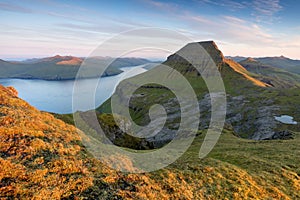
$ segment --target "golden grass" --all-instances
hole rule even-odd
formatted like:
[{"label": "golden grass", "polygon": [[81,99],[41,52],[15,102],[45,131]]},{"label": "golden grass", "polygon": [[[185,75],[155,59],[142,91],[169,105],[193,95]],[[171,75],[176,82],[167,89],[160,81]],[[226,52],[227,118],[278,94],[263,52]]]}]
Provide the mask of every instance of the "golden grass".
[{"label": "golden grass", "polygon": [[93,184],[93,178],[91,172],[89,172],[87,164],[87,159],[80,156],[82,149],[76,142],[80,140],[75,127],[68,125],[49,114],[39,111],[32,107],[27,103],[16,97],[17,93],[11,88],[7,89],[0,86],[0,186],[0,196],[12,197],[22,199],[59,199],[63,197],[67,197],[71,194],[77,195],[81,192],[85,190]]},{"label": "golden grass", "polygon": [[262,87],[270,87],[270,85],[254,78],[250,76],[247,74],[247,70],[242,66],[234,61],[230,59],[225,59],[225,63],[227,63],[233,70],[242,75],[248,80],[252,82],[255,85]]}]

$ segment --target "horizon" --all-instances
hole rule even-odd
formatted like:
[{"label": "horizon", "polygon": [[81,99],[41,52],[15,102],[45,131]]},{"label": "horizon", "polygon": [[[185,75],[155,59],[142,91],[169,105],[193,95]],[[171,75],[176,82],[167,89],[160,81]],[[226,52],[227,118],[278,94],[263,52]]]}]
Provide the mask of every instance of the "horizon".
[{"label": "horizon", "polygon": [[[20,2],[15,0],[11,1],[4,0],[0,2],[0,8],[2,16],[0,20],[2,26],[0,43],[1,43],[0,57],[8,59],[42,57],[50,55],[73,55],[79,57],[87,57],[98,45],[112,37],[124,32],[139,28],[154,27],[172,30],[184,35],[194,41],[214,40],[225,55],[249,57],[270,57],[283,55],[292,59],[300,59],[299,51],[300,43],[300,37],[297,33],[300,26],[296,17],[300,16],[297,10],[300,6],[300,2],[289,0],[249,0],[240,2],[236,0],[226,0],[222,2],[216,2],[209,0],[203,0],[184,2],[177,0],[170,1],[160,0],[132,0],[125,3],[113,0],[109,2],[103,2],[91,1],[87,2],[66,0],[60,1],[46,1],[28,0]],[[175,51],[185,45],[166,40],[162,44]],[[162,58],[167,56],[167,52],[148,52],[149,57]],[[109,49],[106,56],[112,55],[113,49]],[[136,57],[143,57],[137,52]]]},{"label": "horizon", "polygon": [[[35,57],[13,58],[0,58],[0,59],[5,61],[12,62],[17,61],[15,62],[20,62],[32,59],[40,59],[52,57],[58,56],[65,57],[69,56],[71,57],[82,58],[84,59],[88,57],[82,56],[71,55],[67,55],[53,54],[55,55],[43,56],[39,57]],[[238,55],[224,55],[224,57],[229,58],[227,57],[233,58],[238,57],[242,57],[246,59],[249,58],[255,58],[253,59],[260,58],[268,58],[266,57],[273,58],[278,58],[283,57],[289,59],[295,60],[299,60],[300,62],[300,59],[296,59],[285,56],[284,55],[264,56],[255,57]],[[147,59],[147,60],[155,62],[160,61],[162,62],[166,60],[168,58],[156,58],[138,57],[126,57],[126,56],[123,58],[136,58]],[[109,56],[103,56],[106,57],[111,57]]]}]

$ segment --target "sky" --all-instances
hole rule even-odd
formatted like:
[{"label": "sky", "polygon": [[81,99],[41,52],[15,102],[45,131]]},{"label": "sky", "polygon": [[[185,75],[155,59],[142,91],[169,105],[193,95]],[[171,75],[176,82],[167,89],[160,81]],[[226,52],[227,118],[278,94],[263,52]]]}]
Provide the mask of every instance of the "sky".
[{"label": "sky", "polygon": [[[112,38],[117,37],[128,31],[152,27],[170,30],[186,37],[188,42],[193,42],[209,40],[214,40],[225,55],[230,56],[245,56],[250,57],[279,56],[283,55],[295,59],[300,59],[300,0],[222,0],[218,1],[210,0],[176,0],[172,1],[158,0],[132,0],[122,1],[112,0],[106,1],[80,0],[25,0],[21,1],[11,0],[0,0],[0,59],[22,59],[58,55],[89,56],[93,50],[106,41]],[[161,46],[166,48],[166,50],[149,51],[141,53],[136,52],[131,55],[157,59],[163,59],[172,52],[176,51],[185,45],[180,40],[176,42],[165,35],[161,39]],[[115,46],[110,48],[106,48],[102,56],[112,56],[114,48],[119,48]],[[144,40],[151,41],[151,33],[145,35]]]}]

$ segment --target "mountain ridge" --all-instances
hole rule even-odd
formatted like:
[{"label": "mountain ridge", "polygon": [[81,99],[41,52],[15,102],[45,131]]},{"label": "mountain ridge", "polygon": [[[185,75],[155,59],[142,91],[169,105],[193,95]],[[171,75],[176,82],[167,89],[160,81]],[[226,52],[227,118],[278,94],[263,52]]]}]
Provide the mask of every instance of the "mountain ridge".
[{"label": "mountain ridge", "polygon": [[[110,58],[106,57],[100,58],[94,57],[85,59],[77,57],[69,56],[64,56],[56,55],[56,56],[37,59],[26,60],[22,62],[8,62],[6,61],[0,62],[0,78],[10,78],[31,79],[54,80],[75,80],[78,71],[82,63],[86,66],[81,69],[85,77],[78,77],[81,78],[97,78],[101,76],[111,76],[119,74],[123,72],[120,68],[125,67],[135,66],[150,63],[152,62],[148,60],[143,58]],[[104,67],[107,67],[105,71],[101,74],[100,73]]]},{"label": "mountain ridge", "polygon": [[248,58],[246,59],[239,62],[239,63],[249,71],[253,73],[257,74],[257,79],[261,80],[261,81],[273,86],[273,87],[288,88],[295,87],[299,87],[300,85],[300,77],[298,74],[290,72],[284,69],[275,67],[269,64],[265,64],[262,62],[256,59],[252,58]]},{"label": "mountain ridge", "polygon": [[[254,57],[254,59],[262,63],[263,64],[268,65],[281,69],[285,70],[291,73],[293,73],[300,74],[300,60],[288,58],[284,56],[276,56],[272,57]],[[228,58],[230,58],[238,62],[239,62],[243,61],[247,59],[247,57],[232,57],[228,56]]]}]

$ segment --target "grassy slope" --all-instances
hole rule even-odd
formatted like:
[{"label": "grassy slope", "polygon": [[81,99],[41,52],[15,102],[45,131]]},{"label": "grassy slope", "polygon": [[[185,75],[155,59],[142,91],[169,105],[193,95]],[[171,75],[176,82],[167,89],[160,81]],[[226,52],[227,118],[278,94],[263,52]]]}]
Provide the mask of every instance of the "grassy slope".
[{"label": "grassy slope", "polygon": [[[241,75],[235,72],[235,71],[225,63],[221,67],[221,73],[224,83],[227,94],[233,95],[240,95],[245,94],[249,95],[253,94],[257,94],[261,89],[260,87],[253,85],[253,82],[247,79]],[[196,71],[188,68],[190,67],[184,63],[180,63],[168,61],[163,64],[165,64],[174,67],[177,71],[181,72],[190,83],[194,90],[198,98],[201,99],[208,90],[204,81],[200,76],[198,76]],[[164,100],[168,100],[171,94],[168,93],[162,97],[161,93],[166,93],[167,91],[163,89],[151,88],[142,87],[137,90],[135,94],[143,94],[150,97],[147,98],[147,102],[161,102]],[[158,79],[163,79],[168,78],[172,79],[172,77],[165,77],[164,72],[163,74],[159,66],[147,72],[134,77],[123,81],[119,84],[118,88],[121,88],[126,91],[126,87],[122,87],[129,83],[134,83],[147,78],[155,75],[159,77]],[[143,114],[147,112],[147,106],[144,102],[137,99],[132,99],[132,104],[140,108],[146,108],[136,112],[132,110],[133,119],[135,115],[139,115]],[[111,112],[110,107],[110,99],[109,99],[101,105],[97,110],[104,113]],[[176,84],[177,80],[173,79],[172,82]]]},{"label": "grassy slope", "polygon": [[[142,174],[121,174],[104,166],[98,161],[93,159],[83,146],[75,128],[60,121],[48,114],[34,109],[27,103],[17,98],[13,89],[6,89],[0,86],[0,121],[1,125],[0,132],[0,196],[21,199],[29,199],[36,198],[40,199],[59,198],[69,199],[80,198],[97,199],[101,198],[106,199],[205,199],[249,199],[253,198],[260,199],[272,198],[277,199],[300,199],[300,174],[299,157],[300,149],[299,145],[300,140],[299,133],[295,133],[295,139],[284,141],[270,141],[256,142],[237,138],[233,135],[231,130],[225,130],[214,150],[203,161],[198,158],[199,147],[202,143],[205,131],[201,131],[188,151],[177,161],[165,169],[150,173]],[[132,169],[132,163],[124,156],[112,157],[111,159],[122,160],[125,166]]]},{"label": "grassy slope", "polygon": [[[225,130],[213,151],[205,158],[201,160],[198,157],[199,149],[204,137],[205,131],[196,138],[193,144],[185,154],[174,163],[164,169],[154,172],[143,174],[121,174],[117,176],[113,173],[104,179],[110,181],[110,185],[116,190],[118,195],[126,199],[296,199],[300,198],[300,164],[300,160],[297,156],[300,152],[299,142],[300,136],[297,132],[295,140],[283,141],[264,141],[258,142],[236,138],[230,130]],[[120,156],[118,159],[124,159],[124,165],[131,166],[131,162]],[[93,191],[97,191],[97,188],[93,188]]]},{"label": "grassy slope", "polygon": [[[153,189],[151,192],[146,192],[147,197],[164,198],[164,195],[174,198],[201,198],[222,199],[226,198],[231,199],[244,199],[248,198],[253,199],[298,199],[300,196],[300,168],[298,155],[300,150],[298,143],[300,139],[299,130],[299,126],[283,125],[285,129],[294,130],[294,140],[260,141],[255,141],[243,139],[235,137],[232,130],[225,129],[217,145],[207,158],[199,161],[198,156],[199,148],[203,140],[203,136],[198,136],[189,150],[175,163],[163,170],[149,174],[152,178],[150,182],[152,181],[160,186],[156,191],[149,183],[148,187]],[[283,89],[277,88],[255,86],[252,81],[234,72],[234,70],[225,64],[220,67],[227,94],[234,96],[245,95],[249,101],[248,105],[255,111],[259,108],[260,102],[269,100],[274,101],[274,105],[280,105],[281,108],[277,114],[288,114],[294,117],[297,122],[300,119],[298,102],[300,89],[296,88]],[[193,87],[199,99],[201,99],[203,94],[207,90],[203,81],[189,66],[179,62],[172,63],[166,62],[186,76]],[[165,90],[157,88],[144,88],[137,89],[136,94],[142,94],[147,101],[153,103],[158,102],[162,103],[170,97],[170,95],[163,96],[162,94],[167,94]],[[138,123],[145,122],[146,117],[141,117],[147,114],[149,106],[142,100],[132,98],[132,104],[137,108],[130,110],[133,119]],[[137,193],[126,191],[125,197],[136,198],[142,196],[141,191],[145,190],[147,183],[141,185],[128,187]],[[160,77],[159,68],[155,68],[149,72],[127,80],[121,83],[125,85],[129,82],[134,83],[152,73]],[[110,101],[108,100],[97,110],[101,112],[110,112]],[[244,73],[255,78],[259,76],[249,72]],[[160,191],[161,188],[167,188],[173,192]],[[173,197],[171,193],[175,193]]]},{"label": "grassy slope", "polygon": [[51,198],[56,199],[70,196],[71,194],[78,195],[93,184],[93,178],[90,171],[92,160],[86,156],[85,150],[80,143],[80,138],[75,128],[61,121],[56,119],[50,114],[41,112],[32,107],[24,101],[16,97],[13,89],[6,89],[0,85],[0,185],[0,197],[20,199],[47,199]]},{"label": "grassy slope", "polygon": [[[110,170],[104,174],[99,167],[95,172],[95,178],[94,183],[103,182],[110,185],[110,188],[116,191],[111,197],[116,196],[127,199],[191,199],[289,199],[296,199],[300,198],[300,160],[299,156],[300,150],[300,132],[294,132],[295,136],[294,140],[257,141],[242,139],[236,137],[231,129],[225,128],[217,144],[211,153],[205,158],[200,160],[198,156],[200,147],[203,141],[206,131],[199,131],[192,145],[177,161],[166,168],[158,171],[144,174],[116,174],[115,170]],[[95,198],[102,192],[102,185],[94,185],[84,192],[84,196]],[[134,167],[130,161],[125,157],[117,155],[116,159],[121,159],[128,168]]]}]

